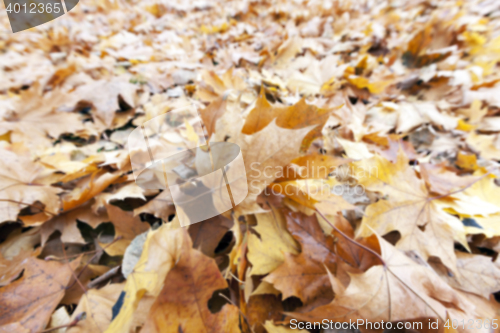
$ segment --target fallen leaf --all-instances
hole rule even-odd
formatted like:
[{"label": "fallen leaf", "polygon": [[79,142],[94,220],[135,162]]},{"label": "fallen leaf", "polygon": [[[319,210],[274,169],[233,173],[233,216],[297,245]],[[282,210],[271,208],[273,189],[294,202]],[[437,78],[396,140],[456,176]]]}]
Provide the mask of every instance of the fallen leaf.
[{"label": "fallen leaf", "polygon": [[[445,269],[437,263],[432,265],[436,272],[440,273],[441,277],[450,285],[455,288],[481,296],[488,299],[492,293],[494,293],[500,290],[500,268],[489,257],[460,252],[457,252],[457,268],[458,274],[454,276],[450,276]],[[474,281],[474,283],[469,282]]]},{"label": "fallen leaf", "polygon": [[186,248],[186,252],[181,253],[175,265],[167,274],[164,286],[151,308],[145,325],[142,330],[146,332],[204,332],[240,332],[239,325],[239,312],[236,306],[229,304],[224,305],[218,313],[212,313],[208,307],[208,302],[216,290],[227,288],[227,283],[223,278],[214,260],[205,256],[197,250]]},{"label": "fallen leaf", "polygon": [[50,146],[54,140],[57,140],[62,133],[77,133],[85,128],[78,114],[67,112],[57,111],[58,108],[62,106],[69,100],[66,92],[57,89],[49,93],[43,94],[43,87],[37,83],[27,90],[22,92],[13,107],[11,112],[2,115],[2,121],[0,124],[0,133],[10,132],[11,141],[16,142],[21,142],[29,146],[43,148]]},{"label": "fallen leaf", "polygon": [[288,228],[295,239],[300,245],[302,251],[298,254],[286,253],[284,263],[270,273],[264,280],[273,284],[275,288],[281,291],[284,299],[293,296],[300,298],[303,304],[317,303],[318,299],[324,303],[329,301],[333,296],[327,273],[327,270],[336,271],[336,265],[337,259],[335,253],[335,242],[333,237],[324,234],[317,220],[315,215],[308,217],[299,213],[286,212],[285,216]]},{"label": "fallen leaf", "polygon": [[424,181],[418,178],[408,164],[408,158],[400,151],[397,162],[393,164],[380,157],[376,156],[369,160],[354,163],[359,182],[369,190],[380,192],[388,196],[388,200],[381,200],[367,207],[358,235],[364,237],[369,236],[374,230],[382,235],[395,231],[399,232],[401,237],[396,244],[397,248],[404,251],[416,251],[426,262],[431,256],[438,257],[451,270],[456,272],[456,259],[454,251],[454,241],[468,247],[462,223],[455,217],[444,212],[444,204],[440,203],[439,198],[433,198],[426,189]]},{"label": "fallen leaf", "polygon": [[109,173],[103,170],[97,170],[90,175],[78,181],[77,187],[74,190],[63,197],[63,210],[66,211],[73,209],[83,204],[107,188],[111,184],[119,179],[122,175],[120,171]]},{"label": "fallen leaf", "polygon": [[294,332],[305,333],[309,331],[299,329],[298,330],[289,328],[282,326],[277,326],[271,321],[266,321],[264,325],[265,328],[268,333],[287,333]]},{"label": "fallen leaf", "polygon": [[[362,319],[366,321],[410,321],[422,318],[438,318],[442,320],[446,317],[448,309],[455,309],[458,313],[467,311],[471,305],[459,296],[457,292],[443,281],[430,268],[417,264],[384,240],[379,238],[383,258],[386,266],[380,265],[374,266],[364,273],[351,275],[351,280],[348,286],[344,287],[337,278],[330,274],[330,278],[336,297],[330,304],[319,307],[308,313],[300,314],[296,312],[290,315],[303,320],[319,321],[325,318],[336,321],[346,322]],[[400,306],[406,304],[411,304],[411,306]]]},{"label": "fallen leaf", "polygon": [[119,77],[114,77],[108,80],[97,80],[85,85],[79,87],[72,93],[75,104],[80,101],[84,101],[92,103],[96,110],[96,116],[108,127],[112,126],[116,111],[120,110],[119,100],[120,96],[126,104],[132,108],[136,106],[136,91],[138,90],[138,86],[130,83],[125,78],[125,80]]},{"label": "fallen leaf", "polygon": [[92,289],[87,291],[80,300],[71,317],[70,322],[83,312],[86,314],[85,319],[78,321],[77,325],[69,328],[65,331],[68,333],[89,332],[104,332],[111,322],[112,316],[112,308],[119,298],[125,283],[119,284],[110,284],[100,289]]},{"label": "fallen leaf", "polygon": [[[50,186],[38,182],[37,177],[41,176],[44,171],[43,167],[33,162],[29,158],[20,156],[13,152],[5,150],[1,150],[0,169],[0,188],[3,189],[0,193],[0,222],[9,221],[17,221],[19,212],[24,208],[33,206],[38,208],[33,208],[37,213],[29,219],[27,225],[38,225],[59,213],[60,201],[58,194],[62,192],[60,189]],[[41,203],[41,205],[36,205],[36,203]]]},{"label": "fallen leaf", "polygon": [[200,113],[201,118],[206,128],[207,134],[209,139],[215,131],[216,122],[222,115],[226,109],[226,99],[220,96],[219,98],[211,102],[206,108],[201,110]]},{"label": "fallen leaf", "polygon": [[63,297],[68,284],[72,276],[72,271],[78,264],[80,260],[78,259],[70,263],[62,263],[54,261],[46,261],[30,257],[21,263],[24,270],[22,277],[6,286],[2,288],[2,292],[0,295],[0,327],[8,324],[19,323],[24,328],[34,332],[43,330],[48,323],[53,312]]},{"label": "fallen leaf", "polygon": [[[273,172],[285,166],[299,154],[299,148],[303,139],[311,129],[310,127],[294,130],[284,129],[277,126],[275,121],[273,121],[261,131],[252,135],[241,135],[233,141],[241,148],[247,174],[248,190],[249,193],[246,199],[238,206],[243,207],[253,201],[262,190],[274,180],[276,176]],[[269,137],[274,138],[269,141]]]},{"label": "fallen leaf", "polygon": [[170,225],[165,225],[154,231],[149,232],[139,261],[136,265],[134,270],[128,277],[123,291],[125,294],[123,304],[118,314],[111,323],[105,332],[127,332],[130,328],[134,319],[134,313],[138,306],[141,299],[146,296],[152,296],[156,298],[159,294],[163,287],[167,274],[175,265],[179,261],[182,254],[190,251],[191,245],[186,229],[182,228],[175,229]]},{"label": "fallen leaf", "polygon": [[248,258],[252,265],[251,275],[263,275],[271,272],[281,265],[285,259],[285,253],[297,254],[299,249],[296,242],[287,230],[285,218],[281,212],[277,210],[273,210],[272,212],[256,214],[257,222],[257,226],[253,229],[260,235],[251,234],[248,241]]}]

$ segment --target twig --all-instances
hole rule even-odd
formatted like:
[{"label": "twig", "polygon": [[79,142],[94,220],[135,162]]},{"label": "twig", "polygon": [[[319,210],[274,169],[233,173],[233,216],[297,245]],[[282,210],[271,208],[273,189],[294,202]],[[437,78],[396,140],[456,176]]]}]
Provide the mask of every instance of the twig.
[{"label": "twig", "polygon": [[241,311],[242,310],[231,301],[228,297],[221,293],[219,293],[219,297],[220,296],[225,299],[238,309],[238,310],[245,320],[249,328],[252,332],[253,333],[255,333],[250,324],[248,319],[245,314]]},{"label": "twig", "polygon": [[86,312],[80,312],[71,323],[47,329],[38,332],[41,333],[45,333],[57,330],[61,328],[69,328],[77,325],[79,321],[80,321],[86,318]]},{"label": "twig", "polygon": [[[121,236],[116,237],[111,243],[108,244],[103,248],[99,250],[97,250],[93,257],[89,260],[78,274],[77,277],[80,277],[93,259],[101,252],[102,252],[108,247],[117,241],[122,239],[123,237]],[[77,281],[76,281],[66,288],[68,289],[72,288]],[[77,280],[79,281],[78,278]],[[68,258],[67,256],[66,258]],[[45,260],[47,260],[46,258]]]},{"label": "twig", "polygon": [[[78,277],[71,266],[71,265],[68,259],[68,266],[71,271],[72,274],[76,281],[80,286],[84,292],[85,294],[87,291],[86,289],[78,278]],[[66,259],[67,257],[65,248],[65,244],[63,243],[61,243],[64,256],[65,256]]]},{"label": "twig", "polygon": [[246,284],[244,283],[246,282],[242,281],[236,277],[233,273],[229,271],[229,273],[228,271],[229,275],[237,281],[242,284]]},{"label": "twig", "polygon": [[100,283],[105,281],[110,278],[118,272],[121,266],[122,265],[118,265],[97,278],[91,281],[87,284],[87,289],[91,289],[95,287]]}]

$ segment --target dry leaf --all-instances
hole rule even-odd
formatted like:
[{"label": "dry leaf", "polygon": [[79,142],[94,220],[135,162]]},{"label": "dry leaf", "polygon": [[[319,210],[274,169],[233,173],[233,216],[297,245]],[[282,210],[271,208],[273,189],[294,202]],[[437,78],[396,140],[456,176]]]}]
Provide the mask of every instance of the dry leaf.
[{"label": "dry leaf", "polygon": [[21,278],[2,288],[2,292],[0,295],[1,312],[0,319],[0,327],[6,325],[14,323],[19,323],[23,328],[28,329],[33,332],[43,330],[49,321],[53,312],[63,297],[69,282],[72,276],[72,271],[78,264],[80,260],[78,259],[70,263],[62,263],[54,261],[46,261],[34,258],[28,258],[21,263],[24,272]]}]

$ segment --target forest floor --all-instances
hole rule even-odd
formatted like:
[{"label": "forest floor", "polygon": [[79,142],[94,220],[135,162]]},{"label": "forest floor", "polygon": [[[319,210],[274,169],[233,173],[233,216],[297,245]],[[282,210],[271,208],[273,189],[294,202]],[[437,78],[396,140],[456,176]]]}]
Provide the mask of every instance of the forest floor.
[{"label": "forest floor", "polygon": [[[403,331],[499,332],[500,306],[495,297],[500,289],[500,74],[500,5],[497,0],[421,0],[165,1],[81,0],[76,8],[56,20],[12,35],[5,11],[0,16],[0,332],[242,332],[246,333],[327,332],[351,321],[363,332],[371,331],[368,322]],[[141,183],[138,169],[142,156],[161,155],[160,147],[141,155],[130,139],[153,118],[174,127],[170,132],[150,134],[175,150],[223,142],[235,144],[241,164],[235,181],[229,185],[232,206],[216,195],[187,207],[174,203],[176,192],[172,188]],[[173,170],[178,176],[204,174],[207,165],[198,162],[205,150],[199,148],[193,158]],[[191,107],[197,111],[195,119],[177,118],[175,111]],[[220,214],[198,223],[193,216],[216,208]],[[211,186],[209,181],[189,181],[186,186]],[[227,157],[224,152],[210,160],[213,165]]]}]

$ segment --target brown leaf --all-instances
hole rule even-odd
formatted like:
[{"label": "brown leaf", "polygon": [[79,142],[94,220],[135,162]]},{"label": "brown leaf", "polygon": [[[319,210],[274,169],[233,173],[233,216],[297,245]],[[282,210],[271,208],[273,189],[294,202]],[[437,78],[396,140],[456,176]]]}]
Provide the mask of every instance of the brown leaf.
[{"label": "brown leaf", "polygon": [[72,276],[71,270],[79,263],[79,259],[67,264],[54,261],[46,261],[30,257],[21,264],[24,271],[21,278],[2,288],[2,292],[0,295],[0,327],[9,324],[17,322],[32,332],[36,332],[44,329],[50,319],[52,313],[63,297],[67,286]]},{"label": "brown leaf", "polygon": [[[61,193],[61,189],[43,184],[38,182],[37,177],[43,174],[45,168],[33,162],[29,158],[20,156],[13,152],[5,150],[0,150],[1,157],[0,164],[0,198],[0,222],[9,221],[16,221],[20,210],[38,202],[42,204],[43,210],[24,222],[29,225],[37,225],[49,219],[59,213],[60,201],[58,194]],[[38,208],[32,208],[36,211]]]},{"label": "brown leaf", "polygon": [[367,321],[395,321],[414,320],[420,318],[446,318],[448,310],[453,309],[462,314],[471,309],[472,305],[464,299],[452,288],[448,285],[430,268],[417,264],[384,240],[379,238],[383,258],[387,266],[378,265],[374,266],[364,273],[351,275],[351,281],[345,289],[335,276],[330,275],[331,282],[336,296],[332,303],[319,307],[308,313],[302,314],[294,313],[293,316],[307,321],[319,321],[324,318],[342,322],[352,320],[363,319]]},{"label": "brown leaf", "polygon": [[175,266],[167,275],[164,287],[152,307],[145,325],[141,331],[146,332],[171,332],[175,333],[182,332],[240,332],[238,327],[239,315],[238,310],[235,306],[227,304],[217,313],[211,313],[208,307],[208,301],[217,290],[226,288],[227,284],[214,261],[193,248],[187,252],[182,253]]},{"label": "brown leaf", "polygon": [[21,92],[19,100],[15,102],[12,113],[2,114],[2,120],[0,123],[0,133],[12,131],[11,138],[12,142],[20,142],[30,147],[50,147],[53,140],[57,140],[62,133],[76,133],[85,128],[78,114],[67,112],[58,112],[57,109],[65,104],[68,100],[68,95],[65,91],[59,90],[55,90],[49,93],[43,94],[43,90],[41,85],[37,83],[27,90]]},{"label": "brown leaf", "polygon": [[53,218],[42,225],[40,230],[42,245],[43,246],[49,238],[55,231],[59,231],[61,234],[61,241],[64,243],[85,243],[77,226],[77,220],[88,224],[94,228],[101,223],[109,220],[107,213],[95,214],[92,210],[89,204],[85,205],[59,215]]},{"label": "brown leaf", "polygon": [[465,188],[477,181],[478,177],[469,176],[459,177],[454,173],[448,170],[443,166],[435,165],[426,163],[420,165],[420,171],[423,179],[425,180],[426,184],[430,191],[443,195],[445,195],[458,190],[462,188]]},{"label": "brown leaf", "polygon": [[193,242],[193,247],[209,257],[215,257],[215,251],[221,240],[228,231],[233,225],[233,221],[223,216],[219,215],[219,216],[214,217],[198,223],[190,225],[188,231]]},{"label": "brown leaf", "polygon": [[242,133],[249,135],[256,133],[263,129],[274,119],[279,116],[282,112],[282,108],[275,106],[271,105],[267,100],[265,95],[265,91],[264,87],[261,87],[260,93],[256,102],[255,108],[251,110],[247,117],[242,129]]},{"label": "brown leaf", "polygon": [[242,135],[235,140],[241,149],[247,174],[248,190],[249,194],[239,207],[242,208],[254,203],[257,196],[260,192],[276,178],[276,176],[273,171],[285,166],[299,154],[299,147],[305,135],[310,131],[311,127],[294,130],[279,128],[274,121],[273,121],[261,131],[252,135]]},{"label": "brown leaf", "polygon": [[213,101],[204,109],[200,111],[201,118],[205,126],[207,131],[208,139],[210,138],[215,131],[216,122],[224,113],[226,109],[226,99],[223,97],[219,97]]},{"label": "brown leaf", "polygon": [[327,273],[327,269],[333,272],[336,272],[336,260],[334,238],[330,236],[325,235],[318,222],[315,215],[310,216],[300,213],[295,213],[288,211],[285,215],[288,228],[295,239],[301,246],[301,252],[296,255],[290,253],[286,254],[284,263],[268,275],[264,280],[273,284],[275,288],[281,291],[284,299],[293,296],[300,298],[304,304],[309,304],[316,301],[320,297],[324,304],[329,301],[333,297]]},{"label": "brown leaf", "polygon": [[261,88],[260,96],[257,100],[255,108],[251,110],[246,119],[242,132],[249,135],[260,131],[270,124],[276,118],[276,125],[282,128],[291,129],[302,129],[310,126],[312,129],[303,140],[301,150],[306,150],[314,140],[322,135],[321,132],[324,125],[328,119],[332,110],[319,108],[314,105],[307,104],[304,98],[292,106],[287,107],[273,106],[266,100],[264,88]]},{"label": "brown leaf", "polygon": [[356,208],[342,197],[332,193],[332,188],[329,183],[319,180],[307,179],[305,180],[297,180],[275,183],[270,186],[272,192],[278,194],[284,195],[306,207],[319,210],[325,214],[336,215],[337,212],[344,210],[352,210]]},{"label": "brown leaf", "polygon": [[457,265],[458,275],[450,275],[441,263],[430,263],[434,268],[448,284],[458,289],[478,295],[488,299],[492,293],[494,293],[500,290],[500,268],[489,257],[460,252],[457,252]]},{"label": "brown leaf", "polygon": [[430,256],[438,257],[451,271],[456,271],[456,259],[454,251],[454,242],[456,241],[467,247],[467,243],[462,223],[455,217],[445,212],[446,203],[431,196],[425,186],[425,182],[417,177],[415,173],[408,165],[408,158],[400,151],[397,162],[393,164],[378,156],[368,160],[355,163],[356,173],[360,175],[359,180],[361,185],[365,186],[368,190],[381,192],[388,196],[387,200],[381,200],[367,207],[358,235],[362,237],[370,236],[374,230],[383,235],[397,230],[401,236],[396,245],[399,249],[406,251],[415,251],[426,261]]},{"label": "brown leaf", "polygon": [[109,80],[97,80],[79,87],[73,92],[74,100],[75,105],[79,101],[86,101],[92,103],[96,110],[96,116],[108,127],[112,126],[116,111],[120,110],[119,97],[132,108],[136,106],[136,90],[138,90],[138,86],[130,83],[125,79],[118,77],[114,77]]},{"label": "brown leaf", "polygon": [[126,248],[135,237],[150,229],[150,225],[146,222],[142,222],[139,216],[134,216],[132,212],[127,212],[111,204],[106,206],[108,215],[115,228],[115,238],[119,236],[123,238],[107,246],[103,243],[102,247],[106,246],[105,250],[110,256],[121,255],[125,252]]},{"label": "brown leaf", "polygon": [[252,328],[252,332],[257,333],[266,333],[264,326],[265,322],[270,319],[278,321],[282,318],[283,305],[279,297],[274,295],[255,295],[251,297],[248,302],[247,309],[247,316],[249,323]]},{"label": "brown leaf", "polygon": [[143,205],[138,208],[134,209],[134,215],[138,215],[142,213],[147,213],[152,214],[156,217],[160,218],[165,221],[169,221],[169,216],[175,214],[175,209],[173,204],[173,200],[171,194],[169,190],[164,190],[159,194],[147,203]]}]

